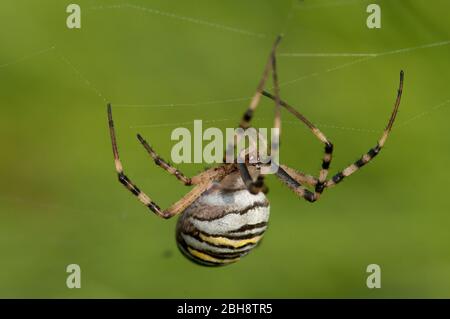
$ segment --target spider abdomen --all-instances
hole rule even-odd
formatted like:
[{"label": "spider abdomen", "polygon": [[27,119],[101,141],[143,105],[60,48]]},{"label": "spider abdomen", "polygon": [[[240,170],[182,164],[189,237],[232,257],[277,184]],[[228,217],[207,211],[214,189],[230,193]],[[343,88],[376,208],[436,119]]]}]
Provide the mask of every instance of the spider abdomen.
[{"label": "spider abdomen", "polygon": [[251,194],[247,189],[239,189],[225,190],[217,184],[186,209],[178,221],[176,236],[178,247],[185,256],[197,263],[209,266],[217,266],[229,264],[237,261],[257,245],[266,230],[269,217],[269,203],[264,194],[260,193],[256,195]]}]

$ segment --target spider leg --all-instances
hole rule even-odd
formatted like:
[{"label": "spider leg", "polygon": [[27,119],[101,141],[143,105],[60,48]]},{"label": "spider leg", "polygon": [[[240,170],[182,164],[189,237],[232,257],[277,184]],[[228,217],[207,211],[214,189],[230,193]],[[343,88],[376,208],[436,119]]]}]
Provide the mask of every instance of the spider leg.
[{"label": "spider leg", "polygon": [[[172,166],[160,157],[139,133],[137,136],[139,140],[150,155],[154,160],[155,164],[166,170],[169,174],[173,175],[185,185],[188,186],[201,184],[207,181],[214,179],[221,172],[221,167],[214,167],[206,170],[191,178],[187,177],[181,172],[179,170]],[[227,170],[232,167],[228,164]]]},{"label": "spider leg", "polygon": [[144,140],[140,134],[138,134],[137,137],[147,151],[153,159],[155,163],[155,164],[159,166],[170,174],[173,175],[184,184],[184,185],[189,186],[193,184],[191,178],[187,177],[181,172],[179,170],[172,166],[159,156],[148,143]]},{"label": "spider leg", "polygon": [[178,201],[168,208],[163,210],[146,194],[139,189],[124,173],[122,164],[119,157],[112,114],[111,106],[109,103],[107,109],[109,127],[116,170],[118,175],[118,181],[122,184],[132,193],[137,197],[140,202],[146,206],[157,215],[165,219],[170,218],[182,212],[200,196],[205,191],[209,188],[213,180],[221,180],[230,171],[231,165],[223,165],[219,167],[211,169],[202,173],[196,177],[191,178],[193,183],[198,185],[194,188]]},{"label": "spider leg", "polygon": [[296,170],[285,165],[281,164],[280,167],[288,174],[297,182],[300,184],[309,186],[310,187],[314,187],[318,184],[319,180],[315,177],[311,175],[300,172]]},{"label": "spider leg", "polygon": [[375,156],[379,154],[385,143],[388,137],[391,130],[397,114],[399,107],[403,89],[403,85],[404,73],[402,70],[400,73],[400,81],[396,99],[393,110],[388,123],[383,133],[376,146],[372,148],[357,161],[335,175],[331,179],[326,182],[325,187],[330,187],[334,186],[342,181],[346,177],[351,175],[371,161]]},{"label": "spider leg", "polygon": [[[276,104],[275,113],[274,128],[280,128],[280,110],[279,103],[280,105],[278,79],[276,69],[276,59],[275,55],[277,46],[281,40],[281,36],[278,36],[272,48],[271,53],[264,70],[263,74],[256,91],[247,110],[242,117],[240,124],[240,128],[245,129],[249,128],[255,110],[259,104],[263,89],[268,77],[270,70],[272,70],[273,79],[276,95]],[[239,163],[239,160],[237,165],[240,171],[243,180],[247,188],[252,194],[256,194],[262,191],[267,193],[267,188],[264,184],[264,175],[259,174],[255,182],[252,178],[250,174],[246,163]],[[272,154],[277,155],[279,147],[278,143],[272,143]],[[229,154],[233,145],[228,145],[227,154]],[[273,139],[278,141],[278,136]]]},{"label": "spider leg", "polygon": [[281,40],[281,36],[278,36],[275,41],[272,48],[269,58],[267,62],[261,79],[257,87],[257,89],[253,97],[247,110],[244,114],[242,118],[240,123],[240,127],[245,129],[250,127],[250,123],[253,117],[255,110],[259,104],[267,78],[269,73],[273,67],[274,63],[276,50]]},{"label": "spider leg", "polygon": [[[308,187],[312,187],[316,186],[319,181],[316,177],[297,170],[289,167],[283,164],[280,164],[279,167],[281,168],[297,182],[302,185],[307,185]],[[258,165],[261,167],[267,167],[271,165],[269,164],[265,164],[259,163],[257,164],[252,164],[254,165]]]},{"label": "spider leg", "polygon": [[[401,70],[400,77],[400,82],[396,100],[392,114],[382,136],[375,147],[369,150],[369,152],[365,154],[356,162],[335,175],[332,179],[325,182],[325,188],[331,187],[342,181],[344,177],[348,177],[375,157],[380,151],[384,145],[389,135],[396,117],[400,103],[403,87],[403,82],[404,74]],[[277,177],[299,196],[310,202],[314,202],[320,198],[320,196],[317,191],[317,184],[321,181],[312,177],[305,175],[283,165],[282,164],[277,173]],[[316,190],[314,193],[305,188],[301,183],[306,184],[311,184],[312,186],[316,186]]]},{"label": "spider leg", "polygon": [[302,185],[298,176],[295,178],[288,173],[283,167],[281,164],[276,174],[277,177],[296,194],[300,197],[310,202],[315,202],[318,198],[319,200],[320,196],[313,192],[307,189]]},{"label": "spider leg", "polygon": [[[326,180],[328,175],[328,171],[332,160],[333,145],[323,133],[310,121],[293,107],[284,101],[280,100],[279,103],[292,114],[296,117],[307,126],[316,137],[325,145],[324,154],[322,161],[322,165],[317,182],[314,183],[316,196],[320,196],[324,189]],[[276,95],[275,97],[271,94],[263,90],[263,95],[273,100],[276,100]],[[300,174],[292,169],[287,169],[291,174]],[[299,180],[303,177],[298,176]],[[283,168],[286,170],[286,167]]]}]

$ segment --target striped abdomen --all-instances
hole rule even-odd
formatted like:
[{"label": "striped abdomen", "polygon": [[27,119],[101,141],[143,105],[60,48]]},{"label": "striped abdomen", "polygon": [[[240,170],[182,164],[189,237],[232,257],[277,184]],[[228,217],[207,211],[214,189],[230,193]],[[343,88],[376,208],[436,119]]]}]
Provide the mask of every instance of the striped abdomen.
[{"label": "striped abdomen", "polygon": [[176,236],[178,246],[183,254],[196,263],[209,266],[219,266],[235,262],[245,255],[258,244],[266,230],[269,216],[269,203],[263,193],[253,195],[245,189],[225,190],[218,184],[202,195],[199,199],[186,209],[178,221]]}]

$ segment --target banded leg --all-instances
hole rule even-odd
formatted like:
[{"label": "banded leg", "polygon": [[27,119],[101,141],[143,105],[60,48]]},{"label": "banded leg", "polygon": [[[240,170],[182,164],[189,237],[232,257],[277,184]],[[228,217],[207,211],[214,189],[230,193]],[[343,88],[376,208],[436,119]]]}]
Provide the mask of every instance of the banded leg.
[{"label": "banded leg", "polygon": [[[401,70],[400,77],[400,82],[396,100],[392,114],[382,136],[378,142],[376,147],[372,148],[369,152],[364,155],[356,162],[337,174],[330,180],[326,181],[325,188],[331,187],[342,181],[343,178],[349,176],[366,164],[378,154],[384,145],[391,130],[397,114],[403,89],[403,82],[404,74]],[[315,191],[315,194],[302,186],[301,181],[302,180],[308,184],[308,182],[314,183],[316,181],[307,177],[308,176],[300,173],[296,174],[296,172],[289,168],[282,166],[277,173],[277,177],[299,196],[310,202],[314,202],[320,198]]]},{"label": "banded leg", "polygon": [[397,114],[399,107],[403,89],[403,85],[404,73],[402,70],[400,73],[400,80],[399,87],[397,93],[397,97],[394,106],[394,108],[388,123],[383,133],[376,146],[372,148],[358,160],[354,163],[332,177],[332,179],[326,182],[325,187],[330,187],[334,186],[342,181],[346,177],[351,175],[371,161],[375,157],[377,156],[383,147],[388,137],[391,130]]},{"label": "banded leg", "polygon": [[280,167],[288,174],[297,182],[302,185],[306,185],[310,187],[314,187],[318,184],[319,180],[315,177],[296,170],[285,165],[281,164]]},{"label": "banded leg", "polygon": [[[272,67],[273,63],[273,58],[275,55],[276,50],[281,40],[281,36],[278,36],[273,45],[271,51],[270,55],[264,69],[263,74],[259,83],[257,87],[256,92],[252,98],[249,107],[243,115],[239,125],[241,129],[246,129],[250,127],[250,123],[253,117],[254,112],[258,105],[266,82],[270,71]],[[226,151],[226,155],[227,159],[234,158],[234,154],[235,136],[232,141],[229,141],[227,147]]]},{"label": "banded leg", "polygon": [[174,216],[180,213],[191,204],[205,191],[210,187],[211,181],[215,179],[220,180],[228,173],[229,166],[222,166],[205,172],[201,174],[199,174],[206,178],[181,199],[167,209],[163,210],[146,194],[139,189],[124,173],[122,164],[120,160],[117,145],[112,114],[111,106],[109,103],[107,108],[108,114],[108,120],[111,139],[116,171],[117,171],[119,182],[124,185],[127,189],[137,197],[140,202],[146,206],[157,215],[166,219]]},{"label": "banded leg", "polygon": [[[217,175],[221,173],[222,168],[211,168],[191,178],[188,177],[165,161],[160,157],[139,133],[137,136],[139,140],[143,145],[150,155],[154,160],[155,164],[166,170],[169,174],[173,175],[185,185],[188,186],[201,184],[202,183],[214,179]],[[231,167],[229,164],[225,170],[229,170]]]},{"label": "banded leg", "polygon": [[[280,114],[280,106],[279,89],[275,55],[277,47],[282,37],[278,36],[274,44],[267,64],[264,71],[263,76],[258,86],[255,94],[248,109],[245,113],[241,121],[240,128],[245,129],[249,128],[252,117],[257,106],[258,106],[269,71],[272,70],[272,77],[275,90],[275,103],[276,101],[274,124],[274,128],[278,129],[276,134],[279,134],[279,130],[281,125]],[[267,193],[268,189],[264,184],[264,176],[259,173],[255,182],[250,175],[246,162],[242,163],[238,162],[238,167],[245,185],[252,194],[256,194],[261,191]],[[272,152],[271,156],[275,154],[275,158],[277,156],[279,147],[278,143],[272,143]],[[279,136],[277,136],[272,139],[278,142]]]},{"label": "banded leg", "polygon": [[[272,50],[265,66],[263,74],[256,89],[256,92],[253,96],[249,106],[247,110],[242,117],[240,122],[239,127],[243,129],[246,129],[250,127],[250,123],[253,117],[253,114],[258,106],[259,102],[261,99],[262,92],[266,83],[270,71],[272,67],[273,62],[272,62],[275,55],[276,49],[281,40],[281,36],[278,36],[273,45]],[[226,156],[226,162],[229,163],[234,159],[234,148],[236,136],[234,136],[232,141],[228,141],[228,143],[225,156]]]},{"label": "banded leg", "polygon": [[281,165],[276,173],[276,176],[289,188],[296,194],[300,197],[310,202],[315,202],[316,200],[320,198],[320,196],[313,192],[307,189],[301,184],[300,180],[297,174],[297,178],[295,180],[287,171]]},{"label": "banded leg", "polygon": [[[333,149],[333,145],[321,131],[310,121],[293,107],[284,101],[279,101],[281,106],[282,106],[307,126],[311,131],[325,146],[321,169],[319,175],[318,181],[314,184],[316,196],[320,196],[323,191],[325,187],[325,183],[327,179],[328,173],[332,158]],[[263,90],[263,95],[273,100],[276,100],[276,97],[269,93]],[[301,179],[301,176],[297,177]]]},{"label": "banded leg", "polygon": [[255,110],[259,104],[263,91],[266,82],[270,71],[273,67],[275,59],[276,50],[281,40],[281,36],[278,36],[275,41],[272,48],[269,58],[267,62],[261,79],[257,87],[256,93],[255,93],[247,110],[244,114],[242,118],[240,123],[240,127],[244,129],[250,127],[250,123],[253,117]]},{"label": "banded leg", "polygon": [[191,178],[187,177],[177,169],[168,163],[157,154],[149,144],[145,141],[140,134],[137,134],[137,137],[149,154],[153,159],[155,163],[155,164],[159,166],[170,174],[175,176],[178,180],[182,182],[184,185],[189,186],[193,184]]},{"label": "banded leg", "polygon": [[259,174],[254,182],[245,163],[238,163],[237,165],[239,169],[241,176],[241,177],[249,192],[253,194],[257,194],[260,192],[266,193],[268,192],[268,188],[266,187],[264,183],[264,179],[263,175]]}]

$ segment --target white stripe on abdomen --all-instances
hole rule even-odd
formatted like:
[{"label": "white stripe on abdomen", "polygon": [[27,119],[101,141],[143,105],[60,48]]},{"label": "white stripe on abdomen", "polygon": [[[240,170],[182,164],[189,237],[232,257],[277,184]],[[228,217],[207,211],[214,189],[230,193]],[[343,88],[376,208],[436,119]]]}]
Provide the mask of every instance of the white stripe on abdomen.
[{"label": "white stripe on abdomen", "polygon": [[[198,220],[191,216],[189,220],[198,230],[211,235],[224,235],[232,231],[237,230],[243,226],[256,224],[264,222],[267,223],[269,218],[269,207],[256,206],[243,214],[236,212],[229,213],[220,218],[206,221]],[[234,233],[232,235],[251,234],[265,229],[265,227],[249,230],[244,232]]]}]

